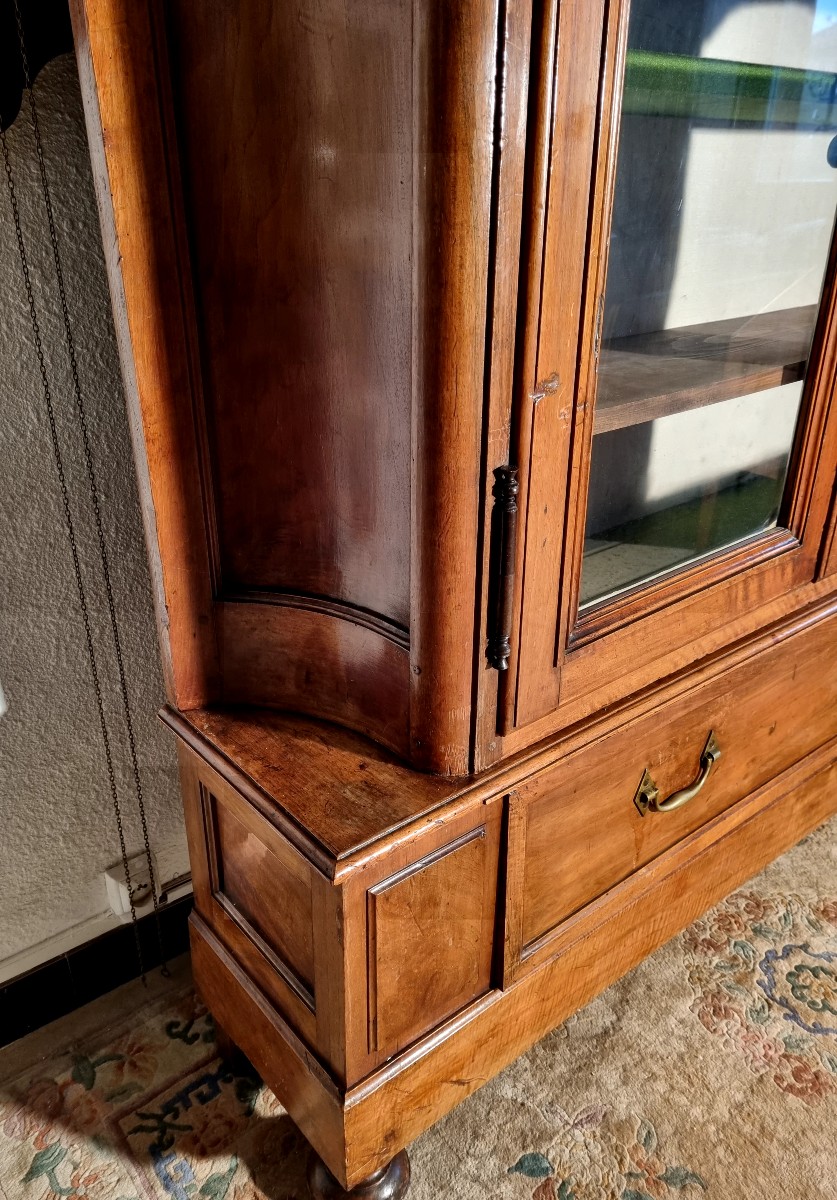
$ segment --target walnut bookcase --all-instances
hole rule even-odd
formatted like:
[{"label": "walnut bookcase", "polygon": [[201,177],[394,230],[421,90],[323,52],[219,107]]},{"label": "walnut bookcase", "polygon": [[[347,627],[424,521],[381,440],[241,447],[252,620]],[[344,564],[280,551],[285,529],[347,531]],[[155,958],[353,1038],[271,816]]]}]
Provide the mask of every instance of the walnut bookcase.
[{"label": "walnut bookcase", "polygon": [[[192,928],[195,979],[226,1039],[246,1052],[314,1147],[313,1194],[401,1197],[410,1181],[404,1147],[441,1115],[706,908],[837,809],[837,621],[834,206],[824,156],[832,107],[817,99],[823,73],[702,59],[700,48],[643,49],[652,0],[593,0],[467,4],[458,0],[307,0],[299,5],[189,4],[181,0],[72,0],[74,27],[155,588],[168,699],[162,718],[177,736],[196,899]],[[624,191],[683,154],[711,153],[733,189],[749,186],[725,137],[773,137],[779,129],[814,152],[809,281],[790,278],[767,299],[739,284],[700,283],[706,221],[667,228],[672,263],[700,244],[691,275],[659,314],[631,281],[629,306],[614,301],[625,268]],[[623,574],[589,598],[592,544],[609,549]],[[671,421],[699,422],[680,438],[674,483],[654,446]],[[684,499],[686,460],[704,444],[733,464],[710,462]],[[742,497],[753,478],[774,505],[751,524]],[[786,445],[759,412],[777,394]],[[609,437],[634,448],[603,468],[598,454]],[[618,483],[618,521],[594,516]],[[758,217],[788,272],[769,209]],[[641,121],[659,121],[656,139],[634,137]],[[738,504],[734,537],[717,516]],[[636,146],[660,148],[651,169]]]}]

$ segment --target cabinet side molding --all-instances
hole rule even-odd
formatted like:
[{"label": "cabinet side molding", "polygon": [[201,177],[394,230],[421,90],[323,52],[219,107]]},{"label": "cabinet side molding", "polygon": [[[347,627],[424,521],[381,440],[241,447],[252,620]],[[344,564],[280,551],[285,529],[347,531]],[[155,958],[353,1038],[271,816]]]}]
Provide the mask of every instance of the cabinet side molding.
[{"label": "cabinet side molding", "polygon": [[414,239],[414,318],[413,541],[411,563],[411,760],[420,768],[450,775],[467,775],[471,758],[471,715],[475,646],[474,615],[476,610],[486,321],[488,297],[488,247],[490,239],[495,106],[498,102],[497,52],[501,5],[495,0],[477,7],[441,0],[423,0],[415,5],[414,88],[416,109],[417,203]]},{"label": "cabinet side molding", "polygon": [[143,514],[168,700],[185,709],[217,700],[220,681],[214,618],[211,563],[204,512],[202,468],[195,440],[193,413],[199,403],[189,331],[189,280],[184,278],[172,186],[156,60],[157,48],[152,13],[144,0],[71,0],[70,7],[85,117]]}]

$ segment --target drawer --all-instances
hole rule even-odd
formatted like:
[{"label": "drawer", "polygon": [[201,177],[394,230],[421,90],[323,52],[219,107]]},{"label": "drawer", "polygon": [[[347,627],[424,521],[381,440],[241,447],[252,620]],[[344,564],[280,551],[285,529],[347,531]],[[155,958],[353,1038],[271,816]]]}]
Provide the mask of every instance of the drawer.
[{"label": "drawer", "polygon": [[[523,860],[515,875],[521,881],[516,942],[521,956],[550,930],[721,812],[773,778],[837,733],[837,626],[832,618],[789,637],[659,708],[646,712],[594,743],[589,744],[521,785],[513,799],[510,854]],[[640,813],[633,800],[646,768],[652,776],[662,801],[694,781],[699,773],[700,756],[712,730],[722,751],[697,795],[675,811]]]}]

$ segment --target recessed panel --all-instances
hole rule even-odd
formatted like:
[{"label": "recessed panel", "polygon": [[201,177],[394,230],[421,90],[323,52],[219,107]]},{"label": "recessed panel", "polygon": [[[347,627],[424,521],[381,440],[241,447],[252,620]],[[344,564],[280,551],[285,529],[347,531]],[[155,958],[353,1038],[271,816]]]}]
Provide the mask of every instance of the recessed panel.
[{"label": "recessed panel", "polygon": [[393,1053],[489,989],[493,948],[497,858],[496,824],[480,828],[430,854],[370,890],[368,897],[368,934],[370,1002],[370,1050]]},{"label": "recessed panel", "polygon": [[199,338],[222,593],[229,595],[254,589],[302,593],[364,608],[406,628],[409,613],[412,221],[412,7],[410,0],[351,3],[342,2],[195,4],[179,0],[167,6],[172,76]]},{"label": "recessed panel", "polygon": [[256,934],[270,953],[306,986],[308,992],[313,992],[313,942],[310,874],[290,849],[282,858],[273,853],[266,844],[222,803],[211,797],[217,866],[216,898],[224,904],[228,912]]}]

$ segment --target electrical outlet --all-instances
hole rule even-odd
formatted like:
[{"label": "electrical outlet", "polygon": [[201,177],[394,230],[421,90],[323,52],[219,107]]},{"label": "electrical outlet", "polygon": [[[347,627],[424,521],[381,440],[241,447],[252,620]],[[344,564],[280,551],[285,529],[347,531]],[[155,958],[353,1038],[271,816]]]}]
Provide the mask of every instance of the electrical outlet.
[{"label": "electrical outlet", "polygon": [[[135,910],[138,918],[153,910],[152,887],[145,853],[139,853],[129,858],[128,865]],[[123,865],[120,860],[105,872],[105,878],[108,900],[112,911],[124,922],[130,921],[131,917],[130,899]]]}]

